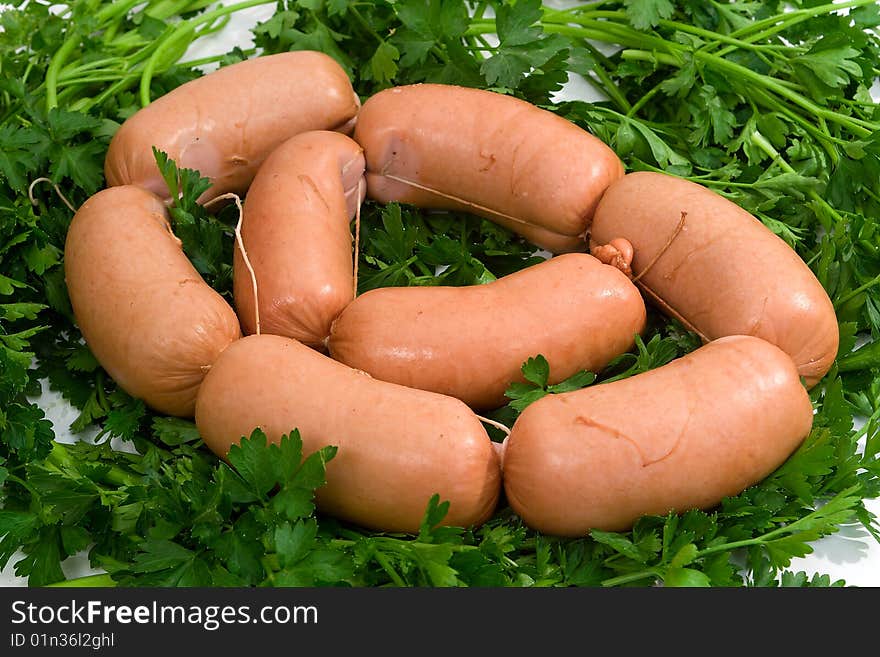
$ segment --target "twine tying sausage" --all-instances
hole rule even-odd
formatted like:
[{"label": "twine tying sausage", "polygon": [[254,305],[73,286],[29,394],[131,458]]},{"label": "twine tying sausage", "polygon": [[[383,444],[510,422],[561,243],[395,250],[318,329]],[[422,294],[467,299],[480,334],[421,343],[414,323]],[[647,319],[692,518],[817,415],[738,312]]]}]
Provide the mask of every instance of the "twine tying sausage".
[{"label": "twine tying sausage", "polygon": [[656,263],[668,249],[681,232],[684,226],[687,213],[686,211],[681,211],[680,219],[675,229],[664,245],[641,272],[632,279],[633,283],[637,283]]},{"label": "twine tying sausage", "polygon": [[231,192],[216,197],[207,201],[203,205],[206,207],[220,200],[234,199],[239,215],[239,217],[234,232],[236,244],[240,251],[244,262],[250,276],[254,298],[255,330],[256,335],[261,335],[261,325],[258,295],[258,287],[254,270],[251,264],[243,243],[241,232],[241,227],[243,220],[243,208],[240,197],[236,194]]},{"label": "twine tying sausage", "polygon": [[504,436],[509,436],[511,432],[510,428],[503,424],[480,415],[475,415],[480,421],[500,430],[506,435]]},{"label": "twine tying sausage", "polygon": [[365,180],[362,176],[358,181],[358,202],[355,211],[355,225],[354,248],[353,273],[353,298],[357,298],[358,284],[359,249],[360,235],[361,207],[361,200],[364,196],[362,194],[362,189],[365,193]]},{"label": "twine tying sausage", "polygon": [[703,333],[658,295],[653,290],[640,280],[659,260],[662,256],[670,247],[674,241],[679,235],[683,229],[687,215],[687,211],[681,211],[680,219],[676,227],[664,245],[655,255],[644,269],[631,280],[635,284],[645,293],[666,313],[672,316],[680,322],[688,330],[698,335],[701,340],[705,343],[709,342],[710,338]]},{"label": "twine tying sausage", "polygon": [[502,217],[513,222],[532,227],[536,227],[532,223],[502,212],[461,198],[396,175],[388,173],[383,170],[380,175],[391,180],[414,187],[453,201],[460,204]]},{"label": "twine tying sausage", "polygon": [[[632,252],[627,255],[621,254],[619,247],[614,245],[617,240],[611,240],[608,244],[595,246],[591,246],[591,253],[605,264],[615,267],[630,277],[631,281],[667,314],[672,316],[690,331],[698,335],[703,342],[710,342],[709,338],[673,308],[646,284],[641,279],[651,270],[681,233],[684,227],[687,215],[687,211],[681,211],[679,220],[675,228],[663,246],[651,259],[642,271],[633,278],[631,268]],[[632,250],[632,246],[627,240],[627,244]],[[626,241],[623,237],[620,241]]]},{"label": "twine tying sausage", "polygon": [[28,196],[32,206],[37,206],[38,202],[33,195],[33,189],[38,183],[45,182],[49,182],[53,187],[57,195],[62,201],[72,212],[76,213],[76,209],[65,196],[61,191],[57,183],[47,177],[39,177],[31,182],[28,188]]}]

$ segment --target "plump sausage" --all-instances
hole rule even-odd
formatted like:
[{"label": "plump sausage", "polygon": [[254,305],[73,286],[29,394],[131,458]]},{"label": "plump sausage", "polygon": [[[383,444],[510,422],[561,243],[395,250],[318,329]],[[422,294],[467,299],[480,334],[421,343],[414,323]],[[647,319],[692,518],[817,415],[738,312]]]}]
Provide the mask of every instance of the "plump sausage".
[{"label": "plump sausage", "polygon": [[511,382],[522,381],[521,365],[530,357],[542,354],[550,364],[551,383],[556,383],[583,369],[597,371],[632,346],[636,334],[645,327],[645,305],[637,289],[619,270],[603,264],[588,254],[563,254],[484,285],[455,287],[381,288],[365,293],[346,308],[332,326],[329,347],[332,357],[383,380],[453,396],[480,410],[504,404],[504,392]]},{"label": "plump sausage", "polygon": [[197,389],[219,353],[240,336],[239,321],[229,304],[203,280],[183,252],[179,240],[172,234],[163,202],[153,194],[136,186],[122,186],[102,190],[86,201],[74,216],[66,239],[64,264],[67,284],[75,318],[90,349],[110,376],[127,392],[163,414],[192,417]]},{"label": "plump sausage", "polygon": [[437,84],[420,84],[386,89],[368,99],[360,112],[354,138],[364,147],[367,160],[368,197],[382,202],[399,201],[423,207],[466,210],[499,223],[551,252],[586,250],[582,239],[601,195],[611,182],[623,175],[623,165],[612,150],[593,135],[561,117],[516,98],[484,90]]},{"label": "plump sausage", "polygon": [[287,336],[312,346],[323,346],[329,334],[330,324],[354,297],[353,280],[352,238],[349,223],[365,191],[363,153],[357,143],[342,134],[324,131],[310,131],[296,136],[279,146],[261,166],[250,188],[244,205],[241,236],[254,279],[237,245],[234,254],[234,295],[237,310],[245,333],[257,332],[254,293],[255,286],[259,305],[260,332]]},{"label": "plump sausage", "polygon": [[490,517],[500,494],[500,468],[497,453],[476,415],[461,402],[449,397],[374,380],[367,375],[347,367],[291,339],[269,335],[253,335],[232,344],[217,361],[200,389],[196,409],[196,424],[207,446],[220,456],[226,456],[230,446],[259,427],[274,440],[296,428],[302,437],[305,454],[327,445],[338,445],[338,452],[327,468],[327,484],[316,491],[318,508],[346,520],[377,530],[417,532],[431,495],[436,493],[451,503],[444,524],[463,526],[478,525]]},{"label": "plump sausage", "polygon": [[503,456],[504,485],[510,505],[528,525],[543,532],[563,536],[582,536],[592,529],[619,531],[630,527],[639,516],[711,507],[765,478],[791,454],[811,430],[812,406],[790,357],[770,343],[750,336],[728,336],[714,341],[662,367],[619,381],[543,398],[526,408],[514,425]]},{"label": "plump sausage", "polygon": [[312,51],[296,51],[246,60],[220,69],[184,84],[159,98],[127,119],[112,139],[105,161],[107,185],[135,184],[166,198],[169,192],[159,172],[151,147],[164,151],[181,167],[195,169],[213,181],[213,186],[199,200],[205,201],[228,192],[242,194],[247,188],[261,163],[276,146],[296,134],[309,130],[337,130],[347,133],[351,132],[360,103],[344,70],[328,55]]},{"label": "plump sausage", "polygon": [[774,343],[793,358],[808,386],[814,385],[829,370],[837,353],[839,334],[835,313],[828,295],[808,267],[790,247],[745,210],[703,186],[665,174],[642,172],[629,174],[608,188],[595,214],[590,237],[593,253],[608,262],[607,243],[621,237],[632,244],[632,269],[649,298],[657,302],[661,310],[676,317],[707,340],[734,334],[754,335]]}]

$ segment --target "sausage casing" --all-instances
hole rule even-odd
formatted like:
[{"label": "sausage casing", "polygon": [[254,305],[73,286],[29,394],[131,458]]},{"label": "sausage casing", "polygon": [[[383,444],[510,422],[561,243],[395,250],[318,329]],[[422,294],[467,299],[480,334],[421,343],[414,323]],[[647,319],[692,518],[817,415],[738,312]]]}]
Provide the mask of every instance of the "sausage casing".
[{"label": "sausage casing", "polygon": [[344,70],[329,56],[315,51],[297,51],[253,58],[224,67],[182,85],[157,99],[128,118],[114,135],[105,159],[105,176],[109,186],[132,184],[144,187],[165,198],[169,192],[156,163],[152,147],[163,151],[182,168],[195,169],[214,183],[199,199],[203,202],[228,192],[243,194],[262,162],[275,147],[294,135],[309,130],[338,130],[350,133],[359,108],[359,101]]},{"label": "sausage casing", "polygon": [[550,364],[551,383],[556,383],[584,369],[597,371],[632,346],[636,334],[644,330],[645,305],[636,287],[619,271],[586,254],[562,254],[487,284],[461,287],[429,287],[381,288],[365,293],[346,308],[332,326],[329,347],[332,357],[380,379],[453,396],[480,410],[503,405],[505,389],[514,381],[522,381],[521,366],[529,358],[542,354]]},{"label": "sausage casing", "polygon": [[102,190],[86,201],[77,212],[68,231],[65,248],[65,276],[75,318],[89,347],[106,371],[126,391],[162,413],[192,417],[197,389],[220,352],[240,336],[239,322],[231,306],[201,278],[184,253],[178,239],[172,234],[163,202],[155,195],[137,186],[121,186]]},{"label": "sausage casing", "polygon": [[368,99],[360,111],[354,137],[364,148],[367,160],[368,197],[383,202],[398,201],[422,207],[465,210],[497,222],[550,252],[585,251],[583,237],[600,197],[609,184],[623,175],[623,166],[616,154],[597,138],[571,122],[519,99],[490,91],[440,84],[417,84],[386,89]]},{"label": "sausage casing", "polygon": [[259,302],[260,332],[292,337],[310,346],[322,346],[329,334],[331,323],[354,297],[352,243],[349,222],[365,190],[363,179],[364,161],[361,148],[351,139],[339,133],[324,131],[310,131],[291,138],[276,149],[261,166],[250,188],[244,204],[241,237],[254,279],[237,243],[234,254],[234,294],[236,306],[245,333],[257,333],[254,288]]},{"label": "sausage casing", "polygon": [[712,342],[664,366],[626,379],[542,398],[525,409],[513,426],[503,457],[504,486],[509,503],[528,525],[545,533],[566,536],[583,536],[592,529],[618,531],[630,527],[639,516],[711,507],[765,478],[789,457],[811,430],[813,407],[790,358],[770,343],[750,336],[729,336]]},{"label": "sausage casing", "polygon": [[709,340],[733,334],[754,335],[777,345],[793,358],[808,386],[814,385],[830,368],[837,354],[839,333],[834,307],[819,281],[794,250],[745,210],[701,185],[664,174],[639,172],[628,175],[608,188],[594,216],[590,237],[594,250],[618,237],[629,241],[633,249],[632,269],[649,298],[658,302],[659,308],[678,318]]},{"label": "sausage casing", "polygon": [[477,525],[491,517],[500,493],[500,467],[496,450],[476,415],[460,401],[437,394],[381,382],[337,362],[291,339],[269,335],[252,335],[235,342],[218,359],[201,388],[196,406],[196,423],[205,443],[218,455],[225,456],[230,446],[259,427],[273,440],[298,428],[306,454],[328,445],[338,446],[338,453],[327,465],[327,484],[317,489],[317,505],[321,510],[372,529],[417,532],[432,494],[451,502],[444,524],[464,526]]}]

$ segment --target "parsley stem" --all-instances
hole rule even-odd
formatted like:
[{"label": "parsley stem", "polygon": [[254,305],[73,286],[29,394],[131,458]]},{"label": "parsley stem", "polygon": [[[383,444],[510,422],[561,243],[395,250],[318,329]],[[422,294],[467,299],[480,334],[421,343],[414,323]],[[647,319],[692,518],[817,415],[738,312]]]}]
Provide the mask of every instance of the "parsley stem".
[{"label": "parsley stem", "polygon": [[601,584],[604,587],[613,587],[642,580],[650,578],[658,579],[659,575],[657,571],[653,569],[650,569],[611,578],[602,581]]},{"label": "parsley stem", "polygon": [[759,104],[780,114],[797,124],[816,139],[828,155],[832,164],[836,165],[839,160],[839,154],[834,144],[842,145],[848,142],[819,129],[811,122],[788,107],[781,105],[773,99],[769,92],[756,88],[752,90]]},{"label": "parsley stem", "polygon": [[[759,53],[766,51],[776,54],[778,50],[790,50],[791,47],[780,44],[755,44],[713,31],[680,22],[662,19],[658,21],[658,26],[701,37],[717,42],[726,43],[736,48],[740,48]],[[558,12],[547,12],[544,17],[548,22],[573,23],[588,26],[620,25],[620,23],[612,23],[611,20],[629,21],[626,12],[620,11],[587,11],[578,12],[576,16],[562,15]],[[597,21],[597,18],[610,20]],[[784,58],[786,54],[777,54]]]},{"label": "parsley stem", "polygon": [[[65,445],[54,440],[52,444],[52,449],[46,459],[46,464],[51,466],[59,471],[66,469],[70,470],[75,469],[75,465],[74,461]],[[102,475],[103,480],[117,486],[133,486],[141,482],[138,476],[117,465],[112,465],[106,473]],[[91,482],[98,490],[105,491],[102,487],[98,486],[96,482]]]},{"label": "parsley stem", "polygon": [[757,32],[763,34],[767,28],[773,28],[782,24],[786,27],[814,17],[842,10],[875,4],[877,0],[850,0],[849,2],[831,3],[774,15],[752,23],[731,33],[732,37],[739,38],[751,34],[753,39],[765,38],[753,35]]},{"label": "parsley stem", "polygon": [[355,6],[351,6],[349,9],[349,13],[354,16],[356,20],[366,32],[372,36],[381,43],[385,43],[385,39],[374,29]]},{"label": "parsley stem", "polygon": [[127,15],[128,11],[141,2],[141,0],[115,0],[105,4],[96,12],[95,17],[100,24],[120,18],[122,18]]},{"label": "parsley stem", "polygon": [[[826,118],[848,129],[854,134],[862,137],[869,136],[878,126],[870,122],[840,114],[832,110],[819,106],[798,92],[791,89],[774,78],[754,71],[741,65],[713,54],[696,51],[694,56],[745,81],[753,82],[761,85],[766,89],[773,92],[805,110],[812,116],[820,118]],[[659,53],[647,53],[641,52],[640,57],[650,56],[663,63],[669,63],[669,58],[660,59]]]},{"label": "parsley stem", "polygon": [[92,107],[101,105],[109,98],[123,91],[132,84],[135,80],[139,78],[141,74],[140,72],[133,72],[121,78],[117,82],[105,89],[102,93],[95,97],[87,100],[85,104],[81,107],[81,111],[88,112]]},{"label": "parsley stem", "polygon": [[39,493],[26,481],[10,473],[7,476],[6,480],[12,482],[17,483],[28,491],[35,498],[39,498]]},{"label": "parsley stem", "polygon": [[[121,57],[110,57],[66,68],[59,73],[59,80],[65,80],[85,72],[89,72],[107,66],[112,66],[118,64],[124,66],[126,60]],[[119,68],[115,67],[110,69],[118,72]]]},{"label": "parsley stem", "polygon": [[65,588],[108,587],[115,587],[116,583],[109,574],[95,574],[61,581],[46,585],[48,588]]},{"label": "parsley stem", "polygon": [[[827,4],[815,7],[798,10],[776,15],[762,21],[758,21],[746,27],[731,33],[731,36],[736,38],[750,33],[747,41],[751,42],[768,38],[797,24],[818,16],[845,9],[876,4],[876,0],[856,0],[849,2]],[[732,52],[733,48],[729,47],[715,53],[719,56],[723,56]]]},{"label": "parsley stem", "polygon": [[105,377],[104,370],[100,369],[96,372],[95,385],[98,403],[105,412],[109,412],[111,410],[111,406],[105,392]]},{"label": "parsley stem", "polygon": [[[150,87],[153,75],[158,67],[168,67],[182,55],[186,48],[196,39],[217,29],[216,22],[224,20],[228,16],[241,10],[274,2],[276,0],[247,0],[228,6],[222,6],[183,22],[176,26],[168,36],[161,41],[145,64],[139,86],[140,98],[142,106],[146,106],[151,102]],[[186,44],[183,50],[179,50],[185,40]],[[159,60],[163,55],[167,57],[163,60]],[[166,55],[170,50],[170,56]]]},{"label": "parsley stem", "polygon": [[878,275],[848,293],[834,302],[835,309],[837,309],[854,297],[863,292],[879,284],[880,284],[880,275]]},{"label": "parsley stem", "polygon": [[195,38],[196,31],[192,24],[187,24],[182,27],[173,31],[167,38],[161,41],[145,65],[140,80],[139,89],[141,106],[145,107],[151,103],[151,97],[150,90],[152,79],[158,65],[160,65],[160,58],[169,50],[173,47],[180,48],[181,42],[186,41],[187,47]]},{"label": "parsley stem", "polygon": [[[690,50],[686,46],[609,21],[583,19],[578,26],[567,24],[563,25],[550,22],[543,23],[544,31],[616,44],[626,49],[621,54],[622,58],[654,62],[679,67],[683,65],[681,54]],[[794,89],[787,83],[724,58],[718,54],[697,50],[692,52],[694,58],[743,82],[756,84],[806,111],[812,117],[826,119],[842,126],[857,136],[866,137],[879,127],[875,123],[842,114],[818,105]],[[467,34],[492,32],[495,28],[494,24],[487,22],[474,22],[468,30]],[[839,5],[824,5],[826,13],[832,9],[869,4],[863,0]],[[810,15],[820,13],[809,9]]]},{"label": "parsley stem", "polygon": [[605,68],[599,60],[604,59],[596,48],[589,41],[584,40],[584,44],[591,52],[595,60],[592,70],[595,74],[601,83],[601,90],[616,103],[622,112],[630,113],[631,109],[630,103],[620,91]]},{"label": "parsley stem", "polygon": [[190,0],[160,0],[151,7],[148,7],[145,14],[153,18],[164,20],[173,16],[188,12],[196,11],[213,4],[213,0],[197,0],[195,3]]},{"label": "parsley stem", "polygon": [[663,64],[675,67],[680,67],[682,63],[680,59],[676,56],[668,54],[634,49],[628,49],[621,52],[620,56],[622,60],[644,61],[657,64]]},{"label": "parsley stem", "polygon": [[373,556],[376,561],[388,575],[394,584],[399,587],[405,587],[406,583],[395,570],[385,555],[381,551],[376,551]]},{"label": "parsley stem", "polygon": [[630,109],[627,113],[627,118],[633,118],[641,108],[657,94],[661,90],[663,82],[657,84],[640,98],[636,103],[632,105]]},{"label": "parsley stem", "polygon": [[880,340],[876,340],[837,360],[838,372],[852,372],[880,366]]},{"label": "parsley stem", "polygon": [[[785,172],[795,174],[797,173],[793,167],[788,163],[766,138],[759,131],[755,130],[750,137],[750,141],[772,158]],[[843,222],[843,217],[822,197],[814,190],[812,189],[807,192],[807,195],[823,208],[834,221],[839,222]],[[830,230],[832,226],[823,221],[824,216],[820,213],[816,213],[817,217],[823,224],[826,230]]]},{"label": "parsley stem", "polygon": [[[820,523],[826,512],[822,506],[789,524],[780,526],[768,532],[752,538],[712,546],[696,552],[696,560],[720,552],[728,552],[748,547],[759,546],[786,535],[792,535],[812,529],[816,529],[816,525]],[[848,488],[838,493],[828,501],[828,505],[834,501],[841,500],[854,495],[861,486],[857,485]],[[827,534],[837,530],[838,522],[822,533]]]},{"label": "parsley stem", "polygon": [[74,30],[72,34],[67,38],[59,49],[53,56],[48,67],[45,79],[46,83],[46,105],[48,111],[58,106],[57,97],[57,87],[59,74],[66,60],[79,43],[80,39],[78,31]]},{"label": "parsley stem", "polygon": [[444,63],[449,63],[450,59],[446,52],[438,46],[434,44],[430,50],[438,59]]}]

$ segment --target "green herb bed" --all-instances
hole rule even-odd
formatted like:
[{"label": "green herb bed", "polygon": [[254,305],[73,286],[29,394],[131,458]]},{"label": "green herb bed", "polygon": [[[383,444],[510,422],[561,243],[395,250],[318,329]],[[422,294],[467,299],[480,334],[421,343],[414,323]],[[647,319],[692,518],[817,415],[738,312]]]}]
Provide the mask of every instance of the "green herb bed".
[{"label": "green herb bed", "polygon": [[[507,2],[302,0],[277,3],[276,14],[253,30],[257,48],[181,63],[192,42],[223,28],[238,11],[267,2],[256,0],[220,7],[202,0],[73,0],[60,11],[35,2],[0,13],[0,566],[9,564],[33,586],[57,583],[150,586],[344,585],[369,586],[830,585],[831,577],[792,572],[791,559],[809,553],[813,542],[848,523],[861,523],[880,541],[880,527],[863,502],[880,494],[880,339],[880,113],[869,91],[880,70],[880,7],[872,0],[832,4],[795,0],[789,13],[776,1],[631,0],[596,3],[562,11],[531,0]],[[317,49],[331,54],[348,70],[362,99],[389,85],[431,81],[491,88],[546,107],[598,135],[634,170],[660,170],[699,182],[746,208],[797,250],[829,292],[840,322],[841,346],[836,365],[811,394],[816,411],[813,431],[800,449],[770,477],[713,510],[641,519],[632,531],[561,540],[530,531],[502,504],[494,518],[477,530],[436,527],[446,511],[442,500],[426,500],[426,517],[418,536],[370,533],[316,513],[312,500],[333,447],[303,458],[297,433],[272,446],[257,432],[230,453],[231,468],[203,447],[193,423],[154,414],[115,386],[80,340],[66,293],[61,257],[71,214],[60,193],[75,207],[103,186],[103,158],[112,132],[144,103],[201,74],[196,67],[293,49]],[[534,248],[496,225],[466,215],[425,213],[406,206],[365,204],[362,219],[359,291],[394,285],[469,285],[485,282],[535,263]],[[537,357],[523,366],[530,385],[517,385],[493,418],[509,425],[524,406],[540,396],[644,372],[694,349],[699,342],[679,325],[650,310],[645,338],[605,370],[547,388],[546,363]],[[194,203],[198,179],[188,179],[173,219],[188,254],[209,283],[230,300],[234,207],[210,217]],[[80,411],[70,431],[98,430],[98,442],[62,445],[38,404],[42,379]],[[571,73],[587,75],[606,102],[551,102]],[[87,548],[92,567],[107,573],[63,583],[62,561]],[[129,441],[137,453],[111,450],[110,439]]]}]

